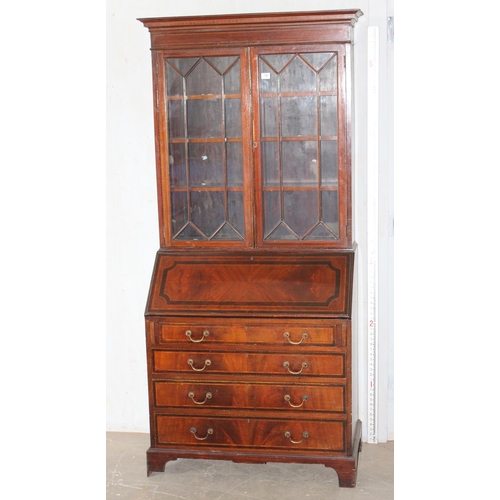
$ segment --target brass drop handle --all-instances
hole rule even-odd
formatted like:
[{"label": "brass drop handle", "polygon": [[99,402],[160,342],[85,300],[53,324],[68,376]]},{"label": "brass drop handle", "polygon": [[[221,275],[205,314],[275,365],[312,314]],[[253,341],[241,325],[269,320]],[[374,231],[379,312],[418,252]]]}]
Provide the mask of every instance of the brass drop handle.
[{"label": "brass drop handle", "polygon": [[308,334],[306,332],[302,333],[302,335],[301,340],[300,340],[297,342],[291,341],[289,332],[285,332],[283,336],[287,339],[289,343],[293,345],[297,345],[301,344],[303,340],[305,340],[308,336]]},{"label": "brass drop handle", "polygon": [[192,427],[190,430],[190,431],[196,439],[201,441],[207,439],[209,435],[212,435],[214,431],[213,430],[212,428],[208,428],[207,433],[208,434],[204,437],[200,437],[196,435],[196,428]]},{"label": "brass drop handle", "polygon": [[208,400],[212,398],[212,394],[211,392],[207,392],[205,396],[205,400],[203,401],[197,401],[194,399],[195,395],[193,392],[189,392],[188,395],[189,399],[190,397],[194,403],[200,405],[204,404]]},{"label": "brass drop handle", "polygon": [[284,400],[288,402],[291,407],[295,408],[299,408],[303,406],[304,402],[305,402],[308,400],[308,396],[307,395],[303,395],[301,404],[297,405],[291,403],[291,396],[287,394],[287,395],[284,396]]},{"label": "brass drop handle", "polygon": [[190,365],[193,370],[198,371],[203,371],[206,367],[211,365],[211,360],[209,359],[205,360],[204,365],[202,368],[198,368],[194,367],[194,362],[192,359],[188,359],[187,363]]},{"label": "brass drop handle", "polygon": [[294,441],[291,437],[291,433],[288,431],[286,431],[284,435],[285,435],[285,437],[289,439],[291,443],[295,444],[299,444],[303,442],[304,440],[305,439],[309,437],[309,433],[306,431],[305,430],[302,434],[302,439],[299,441]]},{"label": "brass drop handle", "polygon": [[305,362],[302,363],[302,368],[298,371],[292,371],[289,366],[290,366],[290,363],[287,361],[285,361],[283,365],[288,371],[290,373],[296,375],[300,374],[304,368],[307,368],[308,364]]},{"label": "brass drop handle", "polygon": [[199,343],[203,341],[206,337],[208,337],[210,333],[208,330],[204,330],[203,333],[202,337],[198,340],[194,340],[192,337],[192,333],[191,330],[187,330],[185,333],[188,338],[193,342],[195,343]]}]

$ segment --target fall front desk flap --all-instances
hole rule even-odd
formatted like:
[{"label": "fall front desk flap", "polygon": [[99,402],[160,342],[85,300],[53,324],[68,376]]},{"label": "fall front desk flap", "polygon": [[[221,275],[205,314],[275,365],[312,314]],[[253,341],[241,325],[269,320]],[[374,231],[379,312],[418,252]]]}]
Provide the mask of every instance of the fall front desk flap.
[{"label": "fall front desk flap", "polygon": [[296,316],[351,317],[352,282],[354,251],[345,250],[325,253],[284,255],[226,254],[158,252],[153,273],[146,311],[146,316],[187,314],[242,315]]}]

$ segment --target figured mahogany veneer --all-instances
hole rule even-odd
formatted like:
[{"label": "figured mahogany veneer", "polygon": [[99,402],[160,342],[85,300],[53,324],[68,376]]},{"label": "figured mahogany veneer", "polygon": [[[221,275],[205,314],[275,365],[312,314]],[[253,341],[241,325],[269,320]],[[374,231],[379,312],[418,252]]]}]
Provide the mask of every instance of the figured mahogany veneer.
[{"label": "figured mahogany veneer", "polygon": [[304,354],[248,352],[235,352],[225,353],[212,350],[203,352],[198,351],[160,351],[154,350],[153,355],[152,372],[182,372],[191,373],[195,372],[244,374],[248,373],[269,375],[291,375],[300,374],[304,376],[345,377],[345,371],[344,354]]},{"label": "figured mahogany veneer", "polygon": [[220,459],[251,463],[282,462],[322,464],[335,470],[341,487],[355,487],[362,425],[352,412],[352,304],[355,245],[352,240],[351,173],[351,47],[354,25],[362,13],[354,10],[140,19],[151,34],[156,160],[160,246],[154,266],[145,313],[151,442],[147,455],[147,474],[164,471],[167,462],[181,458]]},{"label": "figured mahogany veneer", "polygon": [[[157,415],[158,444],[181,445],[196,445],[200,447],[208,447],[231,446],[257,448],[265,448],[269,451],[274,449],[283,450],[297,449],[311,451],[326,450],[334,452],[345,452],[344,443],[345,421],[315,421],[303,419],[299,421],[282,419],[230,418],[210,418]],[[286,433],[290,433],[289,438]]]},{"label": "figured mahogany veneer", "polygon": [[206,408],[218,409],[275,410],[310,412],[331,412],[342,413],[346,411],[346,397],[345,384],[333,385],[320,385],[289,383],[282,382],[278,385],[269,383],[240,383],[228,382],[202,381],[154,380],[154,387],[155,408],[174,407],[196,408],[196,405],[202,405]]},{"label": "figured mahogany veneer", "polygon": [[159,343],[185,342],[187,340],[193,343],[216,344],[239,343],[293,345],[313,346],[317,345],[340,346],[345,345],[345,324],[340,321],[330,326],[311,326],[311,323],[306,323],[301,326],[286,323],[282,326],[275,323],[265,323],[248,320],[243,323],[227,324],[214,323],[212,317],[200,323],[191,321],[181,324],[169,323],[160,325]]},{"label": "figured mahogany veneer", "polygon": [[245,253],[216,255],[188,255],[184,252],[158,252],[147,309],[147,315],[182,313],[188,315],[206,312],[238,314],[242,316],[247,314],[272,315],[283,314],[293,316],[306,314],[348,316],[352,293],[353,251],[335,253],[280,255],[273,254],[259,255]]}]

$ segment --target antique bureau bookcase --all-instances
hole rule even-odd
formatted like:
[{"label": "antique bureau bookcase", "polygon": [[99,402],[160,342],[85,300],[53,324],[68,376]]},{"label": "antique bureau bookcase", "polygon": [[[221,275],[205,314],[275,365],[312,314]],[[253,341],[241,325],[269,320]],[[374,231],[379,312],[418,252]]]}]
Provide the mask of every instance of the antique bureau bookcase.
[{"label": "antique bureau bookcase", "polygon": [[271,461],[323,464],[336,470],[340,486],[355,487],[358,453],[361,446],[361,423],[352,415],[351,318],[354,255],[351,215],[351,50],[354,23],[362,13],[357,10],[139,19],[149,29],[151,41],[160,241],[145,312],[150,410],[151,446],[147,453],[147,472],[164,471],[166,462],[180,458],[224,459],[240,462],[264,463]]}]

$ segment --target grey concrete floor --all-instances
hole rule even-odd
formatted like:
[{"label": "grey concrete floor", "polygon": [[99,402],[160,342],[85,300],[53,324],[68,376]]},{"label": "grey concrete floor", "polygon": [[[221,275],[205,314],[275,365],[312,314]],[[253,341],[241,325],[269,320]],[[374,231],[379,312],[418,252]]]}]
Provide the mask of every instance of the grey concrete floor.
[{"label": "grey concrete floor", "polygon": [[146,451],[149,446],[149,434],[107,432],[107,499],[134,500],[164,499],[201,500],[322,500],[345,499],[394,500],[394,443],[372,444],[363,443],[362,451],[359,456],[357,488],[339,488],[337,475],[334,470],[320,465],[285,464],[278,463],[258,464],[237,464],[229,461],[181,459],[167,463],[164,473],[153,473],[148,479],[146,471]]}]

